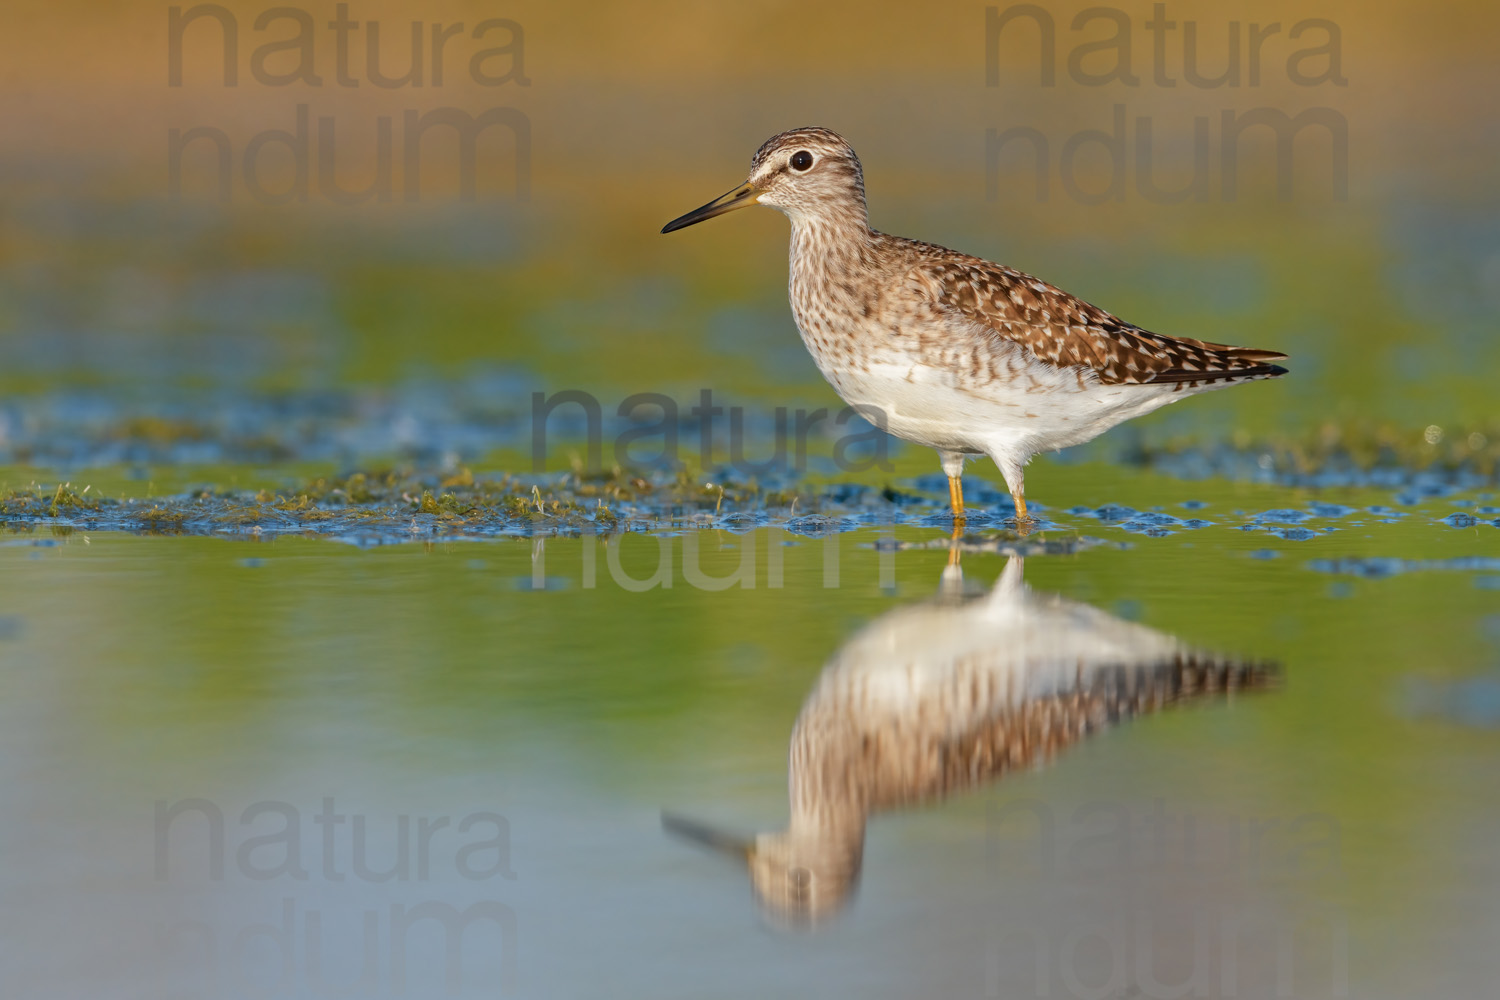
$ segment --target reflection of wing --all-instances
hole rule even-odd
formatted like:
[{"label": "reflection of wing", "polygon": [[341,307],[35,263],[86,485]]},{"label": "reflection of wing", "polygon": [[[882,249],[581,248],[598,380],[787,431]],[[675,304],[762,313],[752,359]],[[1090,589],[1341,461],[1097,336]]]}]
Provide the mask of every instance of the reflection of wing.
[{"label": "reflection of wing", "polygon": [[848,899],[860,871],[864,830],[869,813],[935,798],[982,783],[1015,768],[1039,763],[1105,725],[1191,698],[1265,687],[1272,675],[1271,667],[1239,663],[1189,650],[1172,637],[1054,595],[1034,594],[1023,585],[1021,560],[1013,559],[990,594],[968,601],[953,593],[952,579],[939,599],[889,612],[848,641],[825,668],[799,714],[791,739],[789,776],[791,816],[786,832],[760,835],[747,850],[756,895],[770,916],[805,924],[836,911]]},{"label": "reflection of wing", "polygon": [[943,795],[986,781],[1014,768],[1037,764],[1103,726],[1189,698],[1265,686],[1267,669],[1191,650],[1172,637],[1055,595],[1035,595],[1021,583],[1021,561],[1013,560],[990,595],[965,602],[942,599],[897,610],[876,621],[842,647],[824,671],[801,712],[793,736],[793,797],[832,797],[863,811],[875,811]]}]

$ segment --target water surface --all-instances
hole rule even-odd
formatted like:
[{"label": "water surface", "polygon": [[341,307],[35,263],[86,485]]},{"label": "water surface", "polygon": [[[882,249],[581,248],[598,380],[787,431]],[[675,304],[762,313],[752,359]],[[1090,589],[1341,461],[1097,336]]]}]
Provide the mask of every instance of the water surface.
[{"label": "water surface", "polygon": [[[1500,728],[1500,529],[1492,525],[1488,493],[1460,493],[1399,505],[1389,490],[1302,491],[1273,485],[1190,483],[1095,466],[1047,468],[1051,489],[1080,499],[1026,539],[982,523],[959,544],[964,583],[975,601],[1022,552],[1027,585],[1224,660],[1274,665],[1278,683],[1263,693],[1200,699],[1103,728],[1047,762],[871,819],[850,900],[812,930],[794,931],[756,900],[745,864],[663,832],[663,809],[745,837],[786,824],[788,737],[821,672],[861,629],[932,601],[954,556],[937,510],[876,507],[872,522],[801,534],[774,510],[764,525],[660,513],[626,534],[574,527],[542,538],[433,538],[371,548],[297,535],[162,536],[13,521],[0,546],[0,636],[5,832],[6,963],[25,991],[45,985],[65,995],[316,995],[328,984],[359,984],[356,995],[461,993],[531,995],[761,996],[816,984],[829,995],[1151,995],[1197,975],[1217,995],[1275,995],[1280,974],[1302,996],[1461,994],[1495,971],[1482,949],[1496,928],[1492,771]],[[449,982],[442,927],[412,916],[471,908],[458,982]]]}]

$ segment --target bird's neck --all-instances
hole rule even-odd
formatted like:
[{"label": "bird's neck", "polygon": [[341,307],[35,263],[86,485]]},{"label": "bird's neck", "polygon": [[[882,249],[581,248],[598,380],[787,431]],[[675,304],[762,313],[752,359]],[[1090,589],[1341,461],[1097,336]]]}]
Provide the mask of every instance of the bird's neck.
[{"label": "bird's neck", "polygon": [[839,737],[848,736],[837,725],[828,732],[814,720],[802,718],[794,729],[789,756],[790,835],[835,843],[861,845],[868,817],[871,776],[866,773],[859,755]]},{"label": "bird's neck", "polygon": [[849,873],[858,872],[862,859],[867,817],[862,811],[832,812],[821,809],[811,811],[799,809],[794,806],[787,829],[774,837],[790,855],[800,858],[807,864],[829,873],[838,872]]},{"label": "bird's neck", "polygon": [[862,843],[868,816],[867,805],[856,799],[836,793],[825,795],[807,787],[798,787],[797,775],[793,774],[789,831],[794,836],[814,840],[857,845]]},{"label": "bird's neck", "polygon": [[787,212],[791,225],[790,255],[794,266],[833,267],[860,260],[867,253],[873,234],[869,226],[863,203],[851,201],[848,205],[823,206],[816,212]]}]

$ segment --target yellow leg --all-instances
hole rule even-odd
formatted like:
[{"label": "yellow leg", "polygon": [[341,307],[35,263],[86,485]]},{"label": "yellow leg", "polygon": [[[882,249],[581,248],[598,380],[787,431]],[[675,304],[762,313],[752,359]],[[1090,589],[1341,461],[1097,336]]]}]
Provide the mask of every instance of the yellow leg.
[{"label": "yellow leg", "polygon": [[950,541],[949,566],[958,566],[960,552],[958,546],[959,540],[962,536],[962,526],[966,520],[961,483],[961,478],[957,476],[949,476],[950,500],[954,521]]},{"label": "yellow leg", "polygon": [[1012,495],[1016,510],[1016,530],[1019,536],[1024,537],[1030,533],[1033,527],[1033,520],[1029,517],[1023,493],[1018,492]]},{"label": "yellow leg", "polygon": [[955,520],[964,519],[965,511],[960,476],[948,476],[950,492],[950,503]]}]

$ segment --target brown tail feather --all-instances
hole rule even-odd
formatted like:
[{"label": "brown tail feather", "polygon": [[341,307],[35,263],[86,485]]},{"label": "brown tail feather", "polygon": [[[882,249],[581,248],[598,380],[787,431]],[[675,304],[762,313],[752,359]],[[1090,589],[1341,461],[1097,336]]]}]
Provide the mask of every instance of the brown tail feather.
[{"label": "brown tail feather", "polygon": [[1212,371],[1190,371],[1178,369],[1156,373],[1146,384],[1191,382],[1210,382],[1248,378],[1271,378],[1287,374],[1288,369],[1278,365],[1268,364],[1257,364],[1244,367]]},{"label": "brown tail feather", "polygon": [[1233,358],[1258,364],[1265,364],[1288,359],[1288,354],[1269,350],[1242,348],[1232,348],[1229,352]]}]

